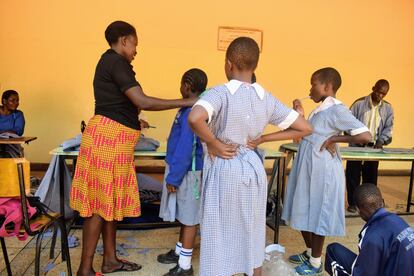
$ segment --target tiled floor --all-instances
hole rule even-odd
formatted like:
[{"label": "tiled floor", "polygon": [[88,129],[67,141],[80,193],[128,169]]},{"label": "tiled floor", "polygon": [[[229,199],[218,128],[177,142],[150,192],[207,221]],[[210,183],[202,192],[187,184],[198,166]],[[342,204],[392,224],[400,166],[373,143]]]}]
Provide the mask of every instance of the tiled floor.
[{"label": "tiled floor", "polygon": [[[147,230],[119,230],[117,242],[123,246],[128,255],[122,257],[142,264],[143,268],[139,271],[134,273],[117,273],[112,275],[161,275],[174,265],[169,265],[159,264],[156,260],[157,255],[165,252],[173,247],[178,237],[179,228],[174,228]],[[19,241],[15,238],[8,238],[6,241],[9,253],[9,257],[12,261],[12,270],[14,275],[34,275],[34,248],[35,240],[28,240],[24,242]],[[388,208],[395,211],[404,211],[408,186],[408,177],[381,177],[379,183]],[[48,275],[67,275],[66,270],[66,263],[61,263],[61,257],[59,249],[54,260],[49,260],[50,237],[46,237],[43,242],[43,247],[41,265],[41,271]],[[339,242],[356,251],[357,236],[364,223],[360,218],[346,218],[347,234],[345,237],[327,238],[326,244],[335,241]],[[286,255],[298,252],[303,251],[304,247],[300,234],[286,226],[281,226],[280,231],[280,242],[286,249]],[[79,264],[81,252],[81,246],[70,249],[72,268],[75,272]],[[199,246],[199,239],[197,239],[193,259],[193,265],[197,274],[198,268]],[[102,259],[100,255],[96,254],[94,265],[95,269],[99,272]],[[273,231],[268,228],[267,233],[267,243],[270,244],[273,240]],[[0,254],[0,275],[6,275],[4,268],[4,262]],[[403,217],[410,225],[414,226],[414,216],[405,216]],[[81,239],[82,234],[81,230],[72,230],[70,234],[72,234]]]}]

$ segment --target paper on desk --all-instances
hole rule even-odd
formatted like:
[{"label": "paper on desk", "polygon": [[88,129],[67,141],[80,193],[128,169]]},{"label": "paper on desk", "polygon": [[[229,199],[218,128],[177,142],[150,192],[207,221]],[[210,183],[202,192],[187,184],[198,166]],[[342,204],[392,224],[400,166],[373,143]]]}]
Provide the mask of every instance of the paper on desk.
[{"label": "paper on desk", "polygon": [[384,148],[383,151],[385,153],[389,153],[406,154],[414,154],[414,149],[397,148]]},{"label": "paper on desk", "polygon": [[367,147],[342,147],[339,149],[343,152],[355,152],[372,153],[378,153],[384,151],[381,149],[379,149]]},{"label": "paper on desk", "polygon": [[6,132],[5,133],[1,133],[0,135],[0,139],[18,138],[22,137],[14,133]]}]

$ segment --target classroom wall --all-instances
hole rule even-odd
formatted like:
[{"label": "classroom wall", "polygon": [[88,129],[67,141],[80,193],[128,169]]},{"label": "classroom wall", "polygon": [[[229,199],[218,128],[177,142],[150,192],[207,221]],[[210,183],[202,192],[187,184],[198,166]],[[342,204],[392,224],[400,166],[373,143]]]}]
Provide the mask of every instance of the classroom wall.
[{"label": "classroom wall", "polygon": [[[348,106],[357,98],[368,94],[377,79],[386,77],[392,86],[386,99],[393,104],[395,111],[394,147],[412,147],[414,131],[411,120],[412,114],[412,88],[414,68],[414,1],[409,0],[387,1],[383,0],[349,1],[282,1],[266,0],[253,2],[243,0],[211,1],[82,1],[78,0],[68,1],[23,1],[1,0],[0,6],[0,91],[13,88],[21,93],[21,107],[26,117],[26,135],[39,137],[26,148],[27,158],[33,162],[47,162],[51,159],[48,152],[62,141],[79,133],[80,121],[89,119],[94,113],[94,104],[92,82],[95,66],[100,56],[108,47],[104,38],[104,30],[109,23],[115,20],[123,20],[131,23],[137,28],[139,39],[138,54],[133,63],[137,78],[148,95],[166,98],[180,98],[179,86],[182,73],[192,67],[199,67],[207,72],[210,86],[224,82],[224,52],[217,50],[217,26],[231,26],[263,29],[263,49],[256,74],[260,83],[282,101],[290,105],[293,99],[306,96],[309,90],[309,78],[314,70],[327,66],[333,66],[339,70],[343,78],[343,85],[337,96]],[[175,111],[145,112],[150,123],[158,128],[148,131],[147,135],[164,141],[167,137]],[[409,164],[397,163],[383,163],[383,168],[406,169]],[[305,106],[307,113],[316,106],[308,101]],[[278,142],[267,146],[278,147]]]}]

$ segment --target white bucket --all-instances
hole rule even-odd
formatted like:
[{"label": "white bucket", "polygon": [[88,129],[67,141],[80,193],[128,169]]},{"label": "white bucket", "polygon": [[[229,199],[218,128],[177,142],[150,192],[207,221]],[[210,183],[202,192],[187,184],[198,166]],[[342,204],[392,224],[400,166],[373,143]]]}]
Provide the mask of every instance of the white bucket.
[{"label": "white bucket", "polygon": [[271,255],[273,253],[281,253],[283,256],[285,253],[285,248],[279,244],[269,244],[265,249],[265,259],[268,261],[270,261]]}]

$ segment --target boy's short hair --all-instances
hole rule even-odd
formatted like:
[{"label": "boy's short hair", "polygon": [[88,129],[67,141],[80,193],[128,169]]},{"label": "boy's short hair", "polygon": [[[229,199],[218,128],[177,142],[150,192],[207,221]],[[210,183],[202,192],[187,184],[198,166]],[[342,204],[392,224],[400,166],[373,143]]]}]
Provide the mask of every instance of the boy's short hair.
[{"label": "boy's short hair", "polygon": [[113,22],[106,28],[105,33],[105,37],[107,41],[110,46],[118,42],[119,37],[127,36],[131,35],[136,36],[136,31],[134,27],[130,24],[126,22],[122,21],[117,21]]},{"label": "boy's short hair", "polygon": [[247,37],[239,37],[232,41],[227,49],[226,54],[226,58],[240,70],[254,70],[257,66],[259,58],[259,53],[260,51],[256,41],[251,38]]},{"label": "boy's short hair", "polygon": [[331,83],[332,85],[333,91],[336,92],[340,87],[342,82],[341,77],[338,71],[335,69],[331,67],[327,67],[318,70],[313,73],[313,77],[314,76],[322,83]]},{"label": "boy's short hair", "polygon": [[386,87],[389,89],[389,83],[388,81],[384,79],[382,79],[378,80],[375,84],[375,87],[379,88]]},{"label": "boy's short hair", "polygon": [[379,189],[376,185],[369,183],[363,183],[356,188],[354,192],[354,196],[353,196],[356,204],[358,208],[368,208],[374,210],[381,208],[383,204],[383,200],[382,195]]},{"label": "boy's short hair", "polygon": [[206,88],[208,80],[206,73],[202,70],[197,68],[192,68],[184,73],[182,77],[182,83],[186,83],[190,85],[191,89],[192,92],[195,93],[200,94],[206,90]]}]

